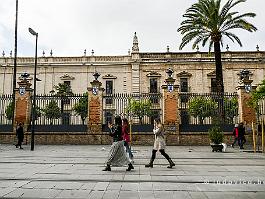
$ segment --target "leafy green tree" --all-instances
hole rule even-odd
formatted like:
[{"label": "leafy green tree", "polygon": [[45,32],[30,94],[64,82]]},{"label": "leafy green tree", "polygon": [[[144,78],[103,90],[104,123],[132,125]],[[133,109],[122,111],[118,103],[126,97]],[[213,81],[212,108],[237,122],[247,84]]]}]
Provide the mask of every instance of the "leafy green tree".
[{"label": "leafy green tree", "polygon": [[140,101],[132,99],[129,99],[129,101],[128,105],[126,109],[126,113],[131,115],[134,116],[138,117],[140,121],[140,124],[142,124],[143,117],[145,116],[145,115],[149,117],[153,115],[151,114],[153,113],[151,109],[152,104],[150,100],[146,100]]},{"label": "leafy green tree", "polygon": [[72,89],[71,91],[71,86],[69,84],[63,83],[58,83],[58,85],[54,86],[55,90],[57,91],[55,95],[58,96],[68,96],[73,94]]},{"label": "leafy green tree", "polygon": [[6,117],[8,120],[12,120],[14,112],[14,103],[15,102],[11,101],[6,108],[5,113]]},{"label": "leafy green tree", "polygon": [[263,81],[262,79],[261,85],[260,83],[256,90],[252,91],[251,93],[251,97],[248,103],[249,106],[255,109],[258,114],[259,108],[258,102],[265,97],[265,78]]},{"label": "leafy green tree", "polygon": [[65,117],[64,110],[64,106],[65,104],[69,104],[69,99],[68,97],[72,95],[73,95],[73,93],[70,85],[65,83],[58,83],[58,85],[54,86],[55,90],[57,91],[55,95],[56,96],[60,96],[61,100],[61,108],[60,106],[61,118],[62,124],[68,123],[66,118]]},{"label": "leafy green tree", "polygon": [[73,108],[73,109],[76,113],[76,114],[81,116],[82,122],[84,125],[84,122],[88,115],[88,94],[87,92],[83,94],[83,98],[82,96],[78,103],[75,104]]},{"label": "leafy green tree", "polygon": [[50,119],[50,123],[53,124],[52,120],[55,119],[57,119],[61,117],[61,114],[60,109],[56,101],[55,100],[51,100],[46,107],[42,110],[43,112],[46,117],[46,118]]},{"label": "leafy green tree", "polygon": [[189,101],[188,106],[188,111],[190,115],[194,117],[199,119],[199,123],[202,124],[205,118],[215,115],[218,106],[217,102],[216,102],[211,99],[207,99],[204,97],[198,96],[200,97],[196,97]]},{"label": "leafy green tree", "polygon": [[199,1],[186,10],[186,12],[183,16],[185,19],[178,30],[183,36],[182,41],[180,45],[180,50],[182,48],[193,40],[195,41],[192,46],[193,50],[200,42],[204,48],[204,46],[209,40],[209,53],[214,45],[214,47],[216,74],[217,92],[223,93],[224,91],[223,78],[221,56],[221,50],[220,46],[223,45],[223,36],[227,37],[234,42],[235,41],[241,46],[243,46],[238,36],[231,32],[230,31],[234,29],[241,29],[246,30],[250,32],[256,31],[258,29],[253,25],[245,20],[248,17],[254,17],[257,15],[254,13],[248,13],[240,14],[236,11],[231,11],[234,7],[241,3],[246,2],[246,0],[227,0],[223,7],[221,7],[221,0],[197,0]]},{"label": "leafy green tree", "polygon": [[41,111],[40,107],[36,106],[35,108],[34,117],[35,115],[35,120],[37,120],[40,116],[41,118],[41,113],[42,109]]}]

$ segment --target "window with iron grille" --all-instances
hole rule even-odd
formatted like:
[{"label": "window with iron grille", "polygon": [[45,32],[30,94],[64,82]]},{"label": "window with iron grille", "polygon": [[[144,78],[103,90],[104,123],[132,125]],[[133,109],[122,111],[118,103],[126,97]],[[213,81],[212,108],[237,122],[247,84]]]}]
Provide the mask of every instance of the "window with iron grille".
[{"label": "window with iron grille", "polygon": [[[106,83],[106,94],[109,95],[113,94],[113,80],[107,80]],[[106,104],[112,104],[113,102],[112,98],[111,97],[107,97],[106,100]]]},{"label": "window with iron grille", "polygon": [[188,78],[180,78],[180,91],[183,92],[188,92]]},{"label": "window with iron grille", "polygon": [[[150,81],[150,93],[158,93],[158,82],[157,78],[151,78]],[[155,94],[154,96],[151,96],[150,99],[152,103],[158,103],[158,98]]]}]

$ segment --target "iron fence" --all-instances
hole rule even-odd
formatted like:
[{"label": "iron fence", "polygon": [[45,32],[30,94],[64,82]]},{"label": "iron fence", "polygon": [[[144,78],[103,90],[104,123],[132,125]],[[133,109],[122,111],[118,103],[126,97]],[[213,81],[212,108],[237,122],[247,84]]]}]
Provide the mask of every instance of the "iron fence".
[{"label": "iron fence", "polygon": [[74,107],[81,103],[85,101],[87,106],[87,96],[79,94],[64,96],[50,95],[36,95],[36,108],[35,113],[36,117],[35,119],[36,131],[86,131],[87,117],[82,119],[80,114],[76,112]]},{"label": "iron fence", "polygon": [[7,94],[9,95],[0,95],[0,132],[11,131],[12,131],[12,120],[13,112],[14,108],[12,107],[13,95],[11,94]]},{"label": "iron fence", "polygon": [[264,122],[265,118],[265,97],[264,97],[258,101],[258,105],[257,114],[258,118],[256,118],[260,121],[263,120]]},{"label": "iron fence", "polygon": [[223,131],[230,131],[233,125],[234,124],[239,122],[238,111],[238,97],[236,93],[202,93],[204,94],[198,93],[179,93],[179,99],[180,125],[180,131],[188,131],[192,132],[201,131],[206,131],[213,125],[217,123],[217,122],[223,126]]},{"label": "iron fence", "polygon": [[131,94],[123,93],[114,93],[116,94],[103,95],[103,119],[102,117],[103,124],[103,130],[108,130],[105,128],[108,122],[113,123],[114,117],[117,115],[124,117],[131,121],[133,130],[134,131],[141,131],[143,132],[148,131],[152,131],[152,126],[154,118],[159,117],[162,119],[162,94],[158,93]]}]

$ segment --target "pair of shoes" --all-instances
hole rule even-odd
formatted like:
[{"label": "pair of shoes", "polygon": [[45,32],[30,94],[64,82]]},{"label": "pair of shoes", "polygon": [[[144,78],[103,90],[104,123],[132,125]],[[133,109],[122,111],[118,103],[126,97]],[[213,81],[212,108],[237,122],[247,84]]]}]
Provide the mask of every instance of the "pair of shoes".
[{"label": "pair of shoes", "polygon": [[16,145],[15,145],[17,149],[18,147],[17,143]]},{"label": "pair of shoes", "polygon": [[232,143],[231,147],[234,148],[234,145]]},{"label": "pair of shoes", "polygon": [[111,171],[111,169],[110,165],[108,165],[105,167],[106,168],[101,171]]},{"label": "pair of shoes", "polygon": [[23,149],[21,146],[20,149]]},{"label": "pair of shoes", "polygon": [[128,165],[128,169],[127,167],[126,171],[131,171],[131,169],[134,169],[133,165],[130,163]]}]

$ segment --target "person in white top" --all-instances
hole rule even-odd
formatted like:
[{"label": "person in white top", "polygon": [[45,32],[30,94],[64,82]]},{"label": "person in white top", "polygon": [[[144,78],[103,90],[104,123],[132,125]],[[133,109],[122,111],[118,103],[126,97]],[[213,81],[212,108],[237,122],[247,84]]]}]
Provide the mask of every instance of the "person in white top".
[{"label": "person in white top", "polygon": [[153,163],[155,159],[156,155],[156,153],[159,149],[159,151],[168,161],[170,165],[166,168],[171,168],[176,165],[175,164],[171,159],[167,153],[165,151],[166,144],[165,141],[165,134],[164,127],[159,118],[156,118],[154,121],[154,127],[153,131],[155,136],[154,146],[152,151],[152,155],[149,163],[145,165],[145,167],[149,167],[153,168]]}]

